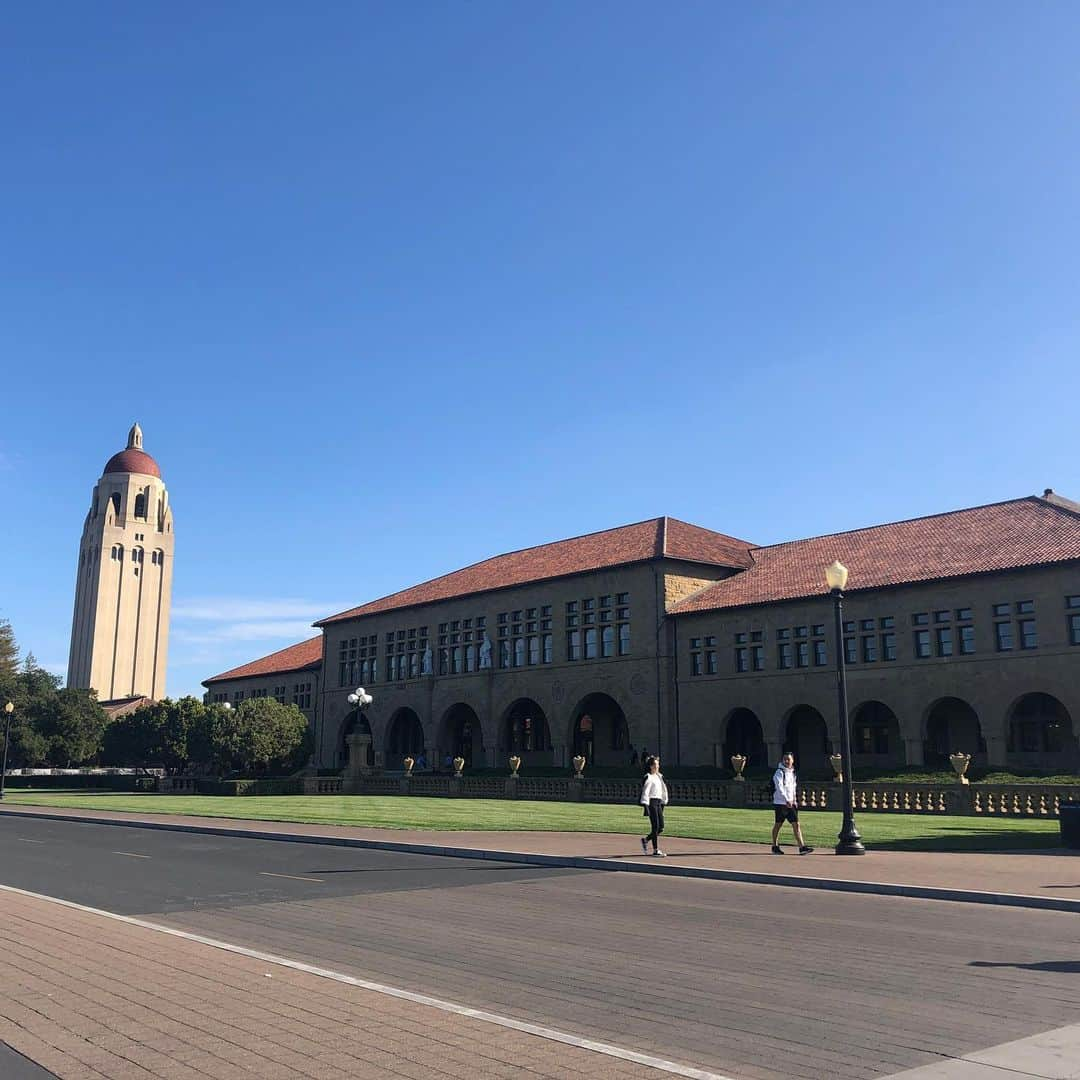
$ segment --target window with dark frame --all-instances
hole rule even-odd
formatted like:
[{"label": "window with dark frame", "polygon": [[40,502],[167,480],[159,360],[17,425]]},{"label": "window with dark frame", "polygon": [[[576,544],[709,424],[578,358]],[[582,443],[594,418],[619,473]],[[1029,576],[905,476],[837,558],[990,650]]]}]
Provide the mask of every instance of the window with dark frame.
[{"label": "window with dark frame", "polygon": [[1066,607],[1071,613],[1067,615],[1069,642],[1070,645],[1080,645],[1080,610],[1073,611],[1072,609],[1080,609],[1080,595],[1066,596]]}]

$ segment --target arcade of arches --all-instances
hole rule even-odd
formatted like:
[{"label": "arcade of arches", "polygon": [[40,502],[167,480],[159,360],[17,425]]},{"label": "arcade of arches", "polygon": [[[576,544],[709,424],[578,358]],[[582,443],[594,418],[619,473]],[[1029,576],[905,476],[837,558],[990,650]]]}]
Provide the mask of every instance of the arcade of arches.
[{"label": "arcade of arches", "polygon": [[[988,765],[987,726],[970,703],[953,696],[934,701],[924,715],[920,737],[909,736],[906,744],[899,718],[887,703],[873,699],[859,704],[851,713],[852,754],[857,765],[889,768],[921,763],[908,757],[914,747],[921,750],[924,764],[951,771],[950,755],[958,751],[970,754],[977,764]],[[1073,769],[1080,766],[1080,750],[1070,714],[1060,700],[1046,693],[1030,693],[1015,702],[1004,717],[1001,729],[1002,766]],[[838,748],[820,711],[804,703],[791,709],[780,724],[780,738],[772,753],[792,751],[804,775],[829,775],[828,755]],[[746,756],[748,770],[770,765],[766,728],[757,714],[747,707],[734,708],[720,725],[717,764],[727,768],[733,754]]]}]

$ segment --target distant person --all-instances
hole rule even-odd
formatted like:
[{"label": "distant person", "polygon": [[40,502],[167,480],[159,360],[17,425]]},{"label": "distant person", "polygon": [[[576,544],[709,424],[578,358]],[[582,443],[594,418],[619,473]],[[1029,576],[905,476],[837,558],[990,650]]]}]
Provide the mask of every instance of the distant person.
[{"label": "distant person", "polygon": [[632,767],[638,765],[638,752],[632,743],[630,746],[630,764]]},{"label": "distant person", "polygon": [[651,840],[653,847],[653,856],[664,857],[665,853],[659,849],[659,836],[664,830],[664,807],[669,801],[668,789],[659,768],[659,759],[653,755],[645,759],[646,771],[640,798],[640,802],[644,809],[644,813],[649,819],[651,830],[649,836],[640,838],[644,854],[648,854],[648,845]]},{"label": "distant person", "polygon": [[806,855],[814,850],[805,843],[798,816],[797,795],[797,778],[794,766],[794,756],[790,753],[785,753],[773,776],[773,799],[775,820],[772,832],[772,854],[783,855],[784,851],[778,844],[779,834],[784,821],[791,822],[796,842],[799,846],[799,855]]},{"label": "distant person", "polygon": [[414,769],[419,770],[427,769],[427,761],[424,753],[420,752],[417,756],[414,763]]}]

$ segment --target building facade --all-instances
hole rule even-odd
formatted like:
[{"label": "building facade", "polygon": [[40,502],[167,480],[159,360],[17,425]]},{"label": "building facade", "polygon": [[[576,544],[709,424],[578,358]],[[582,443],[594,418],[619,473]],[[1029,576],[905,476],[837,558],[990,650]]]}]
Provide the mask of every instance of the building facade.
[{"label": "building facade", "polygon": [[103,702],[133,697],[162,698],[165,692],[174,544],[172,507],[157,462],[143,450],[143,434],[137,422],[130,429],[126,448],[110,457],[93,491],[80,542],[67,686],[93,689]]},{"label": "building facade", "polygon": [[[351,732],[371,733],[375,766],[396,769],[406,753],[435,765],[460,754],[472,767],[501,765],[514,752],[528,764],[565,766],[579,752],[595,765],[629,765],[633,753],[658,752],[671,764],[726,767],[736,751],[761,766],[791,748],[806,775],[828,771],[828,754],[839,742],[833,602],[824,583],[824,567],[838,558],[851,569],[842,627],[856,765],[943,764],[951,751],[964,750],[986,765],[1074,769],[1080,764],[1073,719],[1080,711],[1080,506],[1047,492],[1042,496],[763,548],[666,517],[503,555],[320,621],[318,679],[313,718],[318,766],[343,767]],[[285,686],[296,656],[285,651],[252,664]],[[253,675],[241,668],[205,682],[212,695],[227,694]],[[376,700],[362,713],[347,701],[359,685]]]}]

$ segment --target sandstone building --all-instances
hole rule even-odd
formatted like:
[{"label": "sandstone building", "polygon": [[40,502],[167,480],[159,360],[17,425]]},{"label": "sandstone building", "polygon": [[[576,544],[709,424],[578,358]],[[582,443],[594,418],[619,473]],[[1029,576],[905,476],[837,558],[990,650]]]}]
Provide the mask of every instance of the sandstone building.
[{"label": "sandstone building", "polygon": [[[372,733],[376,766],[395,769],[406,752],[434,763],[459,753],[472,765],[501,765],[515,751],[529,764],[565,766],[576,752],[598,765],[627,765],[634,750],[660,751],[668,765],[726,766],[732,753],[746,753],[753,766],[774,762],[784,747],[796,752],[804,775],[827,770],[827,754],[839,742],[832,607],[823,568],[837,558],[850,568],[842,634],[856,765],[942,764],[950,751],[964,749],[985,765],[1072,769],[1080,765],[1074,719],[1080,716],[1080,505],[1047,492],[1039,496],[765,547],[669,518],[660,518],[499,556],[318,621],[321,636],[205,681],[212,700],[263,694],[294,700],[295,687],[307,686],[320,767],[344,765],[347,736],[359,727]],[[376,699],[362,715],[346,698],[360,684]]]},{"label": "sandstone building", "polygon": [[172,510],[157,462],[142,449],[142,430],[136,422],[130,429],[126,448],[110,457],[93,491],[80,542],[67,686],[93,689],[102,701],[144,697],[155,699],[165,696],[165,686],[174,543]]}]

